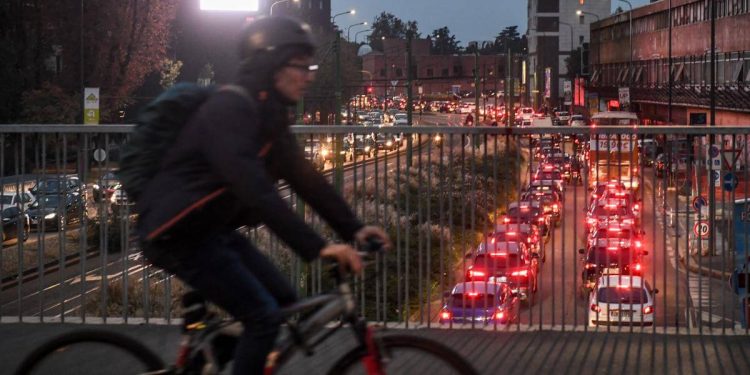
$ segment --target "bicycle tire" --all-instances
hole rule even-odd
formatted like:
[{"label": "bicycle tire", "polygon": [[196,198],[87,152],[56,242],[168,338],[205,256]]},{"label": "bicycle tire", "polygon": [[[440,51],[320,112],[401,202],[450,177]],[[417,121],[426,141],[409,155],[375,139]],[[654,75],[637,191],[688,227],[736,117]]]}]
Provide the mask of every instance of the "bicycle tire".
[{"label": "bicycle tire", "polygon": [[[429,354],[441,360],[448,368],[452,369],[454,373],[465,375],[473,375],[478,373],[466,360],[453,350],[437,342],[427,338],[417,336],[400,334],[381,336],[383,349],[391,352],[398,349],[409,349]],[[348,352],[336,362],[328,373],[330,375],[335,375],[348,374],[352,367],[361,362],[362,358],[367,355],[367,349],[363,345]]]},{"label": "bicycle tire", "polygon": [[33,370],[49,356],[69,346],[76,344],[89,343],[104,344],[116,347],[139,361],[144,367],[146,371],[153,372],[165,369],[165,365],[162,359],[144,345],[136,340],[124,335],[110,331],[100,330],[79,330],[58,336],[43,344],[31,352],[22,362],[14,374],[19,375],[29,375],[33,374]]}]

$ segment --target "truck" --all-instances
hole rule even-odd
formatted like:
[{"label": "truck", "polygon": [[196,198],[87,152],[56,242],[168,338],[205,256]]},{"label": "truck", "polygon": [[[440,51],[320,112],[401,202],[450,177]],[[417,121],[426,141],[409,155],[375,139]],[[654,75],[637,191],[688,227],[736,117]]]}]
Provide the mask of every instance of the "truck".
[{"label": "truck", "polygon": [[[595,188],[599,182],[618,181],[631,190],[637,191],[639,187],[639,149],[635,135],[621,134],[599,134],[590,136],[588,147],[588,173],[589,189]],[[631,112],[611,111],[607,112],[599,112],[592,117],[591,122],[592,127],[603,126],[637,126],[639,121],[637,115]]]}]

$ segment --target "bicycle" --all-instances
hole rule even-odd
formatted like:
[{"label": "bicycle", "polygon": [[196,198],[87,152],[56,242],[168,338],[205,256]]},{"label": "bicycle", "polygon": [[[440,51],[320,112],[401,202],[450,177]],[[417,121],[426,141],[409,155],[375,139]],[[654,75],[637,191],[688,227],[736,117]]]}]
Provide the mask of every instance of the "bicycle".
[{"label": "bicycle", "polygon": [[[330,292],[304,299],[281,310],[285,323],[276,345],[267,358],[265,374],[277,374],[298,350],[308,357],[314,354],[314,348],[329,338],[341,328],[348,325],[353,331],[356,344],[334,363],[328,374],[362,373],[383,375],[389,366],[396,369],[405,362],[414,366],[414,354],[429,356],[430,373],[469,374],[477,373],[467,361],[448,347],[427,338],[405,334],[388,334],[368,324],[366,320],[358,316],[355,300],[348,279],[348,273],[334,264],[331,271],[337,287]],[[65,362],[53,357],[68,352],[75,352],[71,347],[84,344],[109,345],[108,354],[115,347],[137,362],[142,370],[131,372],[145,375],[188,374],[217,374],[225,369],[233,357],[235,340],[242,332],[242,324],[237,321],[220,318],[214,314],[205,314],[205,305],[201,306],[196,292],[188,292],[183,297],[183,303],[187,302],[183,334],[176,362],[167,367],[160,357],[142,343],[127,336],[109,331],[88,329],[71,332],[54,338],[33,351],[23,361],[15,373],[19,375],[35,374],[40,365],[50,365],[59,371],[58,363]],[[369,254],[380,250],[381,245],[370,241],[363,254]],[[336,322],[336,326],[328,329],[328,324]],[[93,356],[88,350],[81,355]],[[197,313],[203,319],[194,319]]]}]

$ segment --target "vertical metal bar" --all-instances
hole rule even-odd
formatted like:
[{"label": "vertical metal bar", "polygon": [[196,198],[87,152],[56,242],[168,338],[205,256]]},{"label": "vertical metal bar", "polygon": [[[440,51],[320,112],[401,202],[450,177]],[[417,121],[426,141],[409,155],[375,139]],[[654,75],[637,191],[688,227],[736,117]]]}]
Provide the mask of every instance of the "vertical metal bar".
[{"label": "vertical metal bar", "polygon": [[[426,241],[426,277],[427,275],[426,285],[428,289],[426,303],[427,301],[427,325],[430,329],[432,318],[431,311],[432,293],[433,291],[431,279],[432,268],[431,263],[432,253],[433,255],[431,238],[432,236],[432,224],[431,215],[432,193],[432,170],[433,170],[431,162],[432,146],[432,138],[430,134],[427,134],[427,185],[426,216],[425,230],[427,238]],[[420,150],[419,154],[421,155],[422,143],[420,138]]]},{"label": "vertical metal bar", "polygon": [[[450,132],[448,139],[448,170],[447,168],[448,176],[448,228],[454,228],[453,207],[453,195],[454,165],[454,153],[453,146],[454,134]],[[466,275],[466,263],[465,252],[463,248],[460,249],[461,253],[462,275]],[[449,289],[456,280],[454,278],[454,270],[452,268],[448,270],[448,275],[447,279]],[[454,244],[455,246],[456,240],[452,235],[450,243],[452,249]],[[449,328],[453,327],[452,318],[449,322]]]},{"label": "vertical metal bar", "polygon": [[[402,296],[402,284],[401,255],[402,246],[401,237],[401,224],[395,226],[396,236],[396,260],[397,276],[396,280],[397,290],[397,298],[398,314],[401,320],[408,320],[408,316],[408,315],[405,311]],[[396,152],[396,203],[397,217],[399,221],[404,217],[408,218],[408,215],[402,215],[400,202],[401,190],[401,152]],[[405,323],[408,327],[408,321]],[[408,184],[408,178],[407,180],[407,186]]]},{"label": "vertical metal bar", "polygon": [[444,260],[446,255],[445,250],[445,235],[442,231],[446,226],[445,219],[444,205],[445,193],[445,184],[450,184],[449,180],[447,183],[446,172],[444,162],[444,139],[436,145],[439,149],[438,176],[439,181],[438,184],[438,194],[439,198],[438,202],[439,222],[439,226],[441,229],[439,240],[439,276],[440,308],[446,304],[447,302],[443,296],[443,292],[445,292],[445,267]]},{"label": "vertical metal bar", "polygon": [[[382,281],[382,323],[384,327],[386,327],[389,319],[388,314],[388,291],[387,287],[388,283],[388,254],[383,253],[378,255],[378,264],[381,264],[382,273],[381,277]],[[384,157],[383,186],[383,198],[385,202],[383,209],[383,226],[386,231],[390,232],[392,229],[392,224],[389,219],[388,210],[390,203],[388,196],[389,174],[389,152],[387,149]],[[396,152],[400,152],[400,148],[399,146]]]},{"label": "vertical metal bar", "polygon": [[[5,144],[6,134],[0,132],[0,180],[4,181],[5,173]],[[3,256],[4,252],[0,248],[0,280],[4,279],[3,272],[4,258]],[[3,313],[3,305],[4,304],[0,303],[0,317],[4,316]],[[4,193],[4,183],[1,187]]]},{"label": "vertical metal bar", "polygon": [[[17,275],[18,279],[17,290],[17,299],[18,313],[19,321],[22,321],[23,314],[22,297],[23,277],[22,277],[24,269],[23,264],[23,253],[21,248],[19,245],[18,250],[18,262]],[[19,142],[23,142],[23,133],[18,135],[19,140],[15,143],[14,152],[15,176],[19,176],[19,160],[21,156],[19,152]]]},{"label": "vertical metal bar", "polygon": [[[420,325],[424,323],[424,302],[430,297],[423,294],[423,282],[425,271],[423,268],[423,257],[425,256],[423,246],[423,241],[424,231],[421,225],[424,223],[422,214],[423,210],[422,204],[423,200],[422,187],[423,187],[422,168],[422,150],[420,147],[420,151],[417,154],[417,184],[415,197],[417,201],[417,224],[416,228],[417,232],[417,286],[417,295],[418,293],[417,303],[419,310],[419,321]],[[417,136],[417,141],[418,145],[422,145],[421,132]]]},{"label": "vertical metal bar", "polygon": [[[374,181],[375,223],[385,228],[385,223],[380,222],[380,211],[379,170],[379,151],[376,143],[376,148],[374,166]],[[375,268],[375,321],[381,321],[380,316],[381,298],[380,294],[381,290],[380,285],[380,256],[376,253]],[[387,132],[384,135],[387,140],[390,136]],[[388,151],[386,148],[386,157]]]}]

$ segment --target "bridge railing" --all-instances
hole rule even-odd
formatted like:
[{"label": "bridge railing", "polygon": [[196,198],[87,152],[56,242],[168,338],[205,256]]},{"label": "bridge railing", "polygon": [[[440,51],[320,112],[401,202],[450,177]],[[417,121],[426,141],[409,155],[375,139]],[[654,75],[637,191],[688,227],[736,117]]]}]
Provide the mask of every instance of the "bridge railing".
[{"label": "bridge railing", "polygon": [[[404,127],[294,126],[306,156],[337,187],[362,221],[384,226],[393,239],[394,249],[378,256],[354,283],[361,313],[373,321],[395,326],[526,330],[547,329],[660,331],[692,333],[748,334],[747,253],[748,127],[570,127],[566,126],[519,128],[424,126]],[[127,139],[133,125],[0,125],[0,180],[3,185],[3,247],[0,253],[0,314],[2,321],[133,322],[173,322],[181,316],[179,298],[187,286],[144,260],[135,233],[134,205],[119,188],[116,177],[120,148]],[[272,232],[262,226],[239,229],[287,275],[290,284],[302,298],[326,291],[332,286],[322,263],[302,263]],[[300,216],[331,240],[338,238],[283,180],[278,191]],[[53,193],[53,181],[66,181],[61,193]],[[34,196],[28,201],[11,197],[29,191]]]}]

